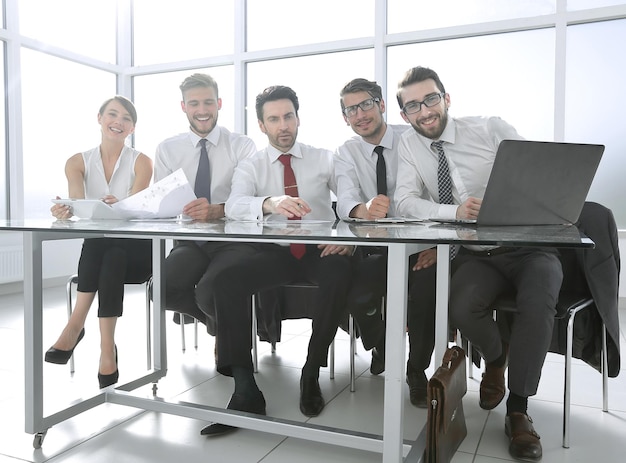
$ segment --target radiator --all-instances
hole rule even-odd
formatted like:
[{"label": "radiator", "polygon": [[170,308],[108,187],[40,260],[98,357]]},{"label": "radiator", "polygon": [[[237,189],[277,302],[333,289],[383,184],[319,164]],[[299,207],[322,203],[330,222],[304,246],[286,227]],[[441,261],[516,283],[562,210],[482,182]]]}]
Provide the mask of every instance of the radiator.
[{"label": "radiator", "polygon": [[5,283],[23,281],[23,251],[22,246],[18,245],[13,246],[0,246],[0,284]]}]

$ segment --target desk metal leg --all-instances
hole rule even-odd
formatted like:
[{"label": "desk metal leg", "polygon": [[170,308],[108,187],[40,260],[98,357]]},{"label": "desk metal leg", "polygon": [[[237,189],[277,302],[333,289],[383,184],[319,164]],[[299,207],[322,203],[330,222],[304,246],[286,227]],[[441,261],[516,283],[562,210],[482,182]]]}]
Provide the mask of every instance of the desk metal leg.
[{"label": "desk metal leg", "polygon": [[43,361],[42,354],[43,348],[42,335],[42,241],[36,232],[23,232],[24,260],[24,336],[25,342],[24,346],[25,358],[25,432],[33,434],[45,431],[43,421]]},{"label": "desk metal leg", "polygon": [[165,258],[165,240],[154,238],[152,242],[153,288],[153,336],[154,342],[153,347],[154,369],[165,373],[167,369],[167,355],[165,323],[165,310],[163,310],[165,298],[165,282],[164,267],[163,263]]},{"label": "desk metal leg", "polygon": [[448,344],[448,312],[449,290],[450,266],[450,244],[439,244],[437,247],[437,265],[436,288],[436,309],[435,332],[435,368],[442,364],[441,363]]},{"label": "desk metal leg", "polygon": [[406,339],[406,330],[407,284],[408,279],[407,248],[404,244],[391,244],[388,248],[388,265],[386,331],[386,363],[384,397],[383,459],[384,463],[397,463],[403,460],[403,436],[404,408],[403,404],[404,366]]}]

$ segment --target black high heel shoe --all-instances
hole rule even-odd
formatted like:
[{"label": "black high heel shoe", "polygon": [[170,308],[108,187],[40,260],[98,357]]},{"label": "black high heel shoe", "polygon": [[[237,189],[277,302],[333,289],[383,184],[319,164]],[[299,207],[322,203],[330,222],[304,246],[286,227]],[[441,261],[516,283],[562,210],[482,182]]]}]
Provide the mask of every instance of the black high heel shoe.
[{"label": "black high heel shoe", "polygon": [[76,342],[74,346],[71,350],[63,350],[52,347],[46,351],[45,356],[45,361],[49,363],[60,364],[67,364],[72,355],[74,350],[78,344],[83,338],[85,333],[84,327],[80,332]]},{"label": "black high heel shoe", "polygon": [[[105,388],[118,382],[119,376],[119,369],[117,368],[113,373],[105,375],[98,372],[98,380],[100,389]],[[115,348],[115,354],[116,366],[118,362],[118,353],[116,345]]]}]

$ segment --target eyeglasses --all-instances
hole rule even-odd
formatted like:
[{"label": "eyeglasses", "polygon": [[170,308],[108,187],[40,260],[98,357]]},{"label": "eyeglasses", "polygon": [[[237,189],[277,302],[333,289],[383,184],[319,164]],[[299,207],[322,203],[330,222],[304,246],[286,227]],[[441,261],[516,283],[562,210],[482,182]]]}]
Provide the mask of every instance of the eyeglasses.
[{"label": "eyeglasses", "polygon": [[425,100],[421,102],[415,101],[408,102],[401,110],[406,114],[413,114],[418,112],[421,110],[421,106],[424,105],[427,107],[433,107],[440,103],[441,100],[445,93],[439,93],[428,96]]},{"label": "eyeglasses", "polygon": [[375,104],[380,102],[380,98],[370,98],[359,103],[359,104],[346,107],[343,110],[344,115],[349,118],[356,116],[359,108],[364,112],[371,110]]}]

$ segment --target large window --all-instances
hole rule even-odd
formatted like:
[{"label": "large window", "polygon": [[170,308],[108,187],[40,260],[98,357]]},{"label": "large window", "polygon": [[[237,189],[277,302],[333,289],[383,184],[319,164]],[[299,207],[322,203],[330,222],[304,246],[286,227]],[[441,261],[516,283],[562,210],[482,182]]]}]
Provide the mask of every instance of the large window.
[{"label": "large window", "polygon": [[567,6],[568,10],[577,10],[603,7],[620,5],[624,4],[623,0],[567,0]]},{"label": "large window", "polygon": [[501,34],[399,46],[390,48],[388,58],[388,109],[390,122],[401,123],[400,110],[395,98],[398,82],[409,68],[416,66],[426,66],[436,71],[451,97],[450,114],[454,116],[473,116],[478,115],[499,116],[514,126],[524,138],[540,140],[553,140],[554,90],[554,31],[550,29]]},{"label": "large window", "polygon": [[[0,178],[2,178],[2,183],[6,186],[0,192],[0,219],[3,219],[7,217],[8,207],[7,201],[8,197],[7,189],[11,183],[7,174],[7,149],[6,126],[5,111],[0,111]],[[0,92],[0,101],[4,103],[3,107],[6,107],[6,96],[4,90],[5,87],[4,82],[4,45],[0,49],[0,61],[1,59],[0,70],[2,73],[2,77],[0,77],[0,82],[2,85],[2,89]],[[5,44],[0,41],[1,46]]]},{"label": "large window", "polygon": [[65,162],[71,155],[85,151],[99,145],[101,138],[97,115],[101,104],[116,93],[115,75],[37,52],[25,49],[22,54],[22,103],[23,125],[24,189],[24,217],[50,217],[51,199],[56,196],[67,197],[68,191],[64,170]]},{"label": "large window", "polygon": [[301,125],[298,134],[298,141],[314,146],[333,150],[354,134],[346,125],[341,113],[339,93],[347,81],[360,77],[374,79],[373,56],[371,49],[351,52],[327,54],[252,63],[248,65],[247,106],[247,132],[260,149],[267,145],[267,137],[259,130],[255,109],[255,97],[265,88],[274,85],[285,85],[290,87],[297,93],[300,106],[299,115]]},{"label": "large window", "polygon": [[134,99],[138,113],[138,121],[135,134],[136,147],[145,154],[153,158],[158,144],[164,139],[189,130],[189,123],[181,107],[182,96],[179,87],[183,80],[193,73],[199,72],[211,75],[218,82],[219,96],[222,100],[222,108],[218,113],[219,124],[233,131],[235,110],[234,103],[234,75],[232,65],[207,69],[199,69],[188,71],[182,71],[144,76],[139,76],[134,79],[135,97]]},{"label": "large window", "polygon": [[19,0],[18,7],[21,34],[35,39],[42,42],[93,58],[115,64],[116,56],[116,13],[115,2],[99,0],[95,1],[73,0]]},{"label": "large window", "polygon": [[[233,131],[248,133],[261,149],[268,141],[258,128],[254,106],[255,96],[268,85],[290,85],[301,99],[299,141],[332,150],[354,134],[341,118],[338,93],[346,82],[358,76],[379,81],[385,93],[388,123],[402,123],[395,97],[398,80],[408,68],[421,64],[437,70],[452,98],[451,115],[497,115],[508,121],[527,139],[605,143],[606,151],[589,198],[614,208],[620,228],[626,229],[626,207],[618,200],[625,195],[620,185],[626,166],[621,161],[626,146],[621,138],[619,110],[626,102],[622,84],[626,63],[618,49],[626,38],[626,0],[440,0],[435,2],[396,0],[178,0],[3,0],[3,27],[0,31],[7,80],[4,111],[0,112],[0,140],[5,148],[0,163],[0,174],[12,182],[13,191],[5,187],[0,197],[0,214],[18,216],[48,216],[51,196],[68,194],[63,167],[68,156],[95,146],[101,140],[95,115],[101,102],[117,92],[134,99],[139,114],[135,136],[129,142],[152,158],[159,141],[189,129],[180,107],[180,82],[192,72],[205,72],[217,79],[223,104],[218,123]],[[589,106],[589,95],[599,93],[607,104]]]},{"label": "large window", "polygon": [[174,2],[169,0],[133,0],[134,65],[143,65],[218,56],[234,53],[234,0],[179,0]]},{"label": "large window", "polygon": [[557,0],[526,0],[522,1],[502,0],[451,0],[423,1],[388,0],[388,26],[391,33],[431,29],[479,23],[492,21],[522,18],[550,14],[555,12]]},{"label": "large window", "polygon": [[616,53],[617,44],[626,43],[626,19],[573,26],[568,29],[565,136],[567,141],[602,144],[607,146],[588,199],[602,203],[612,209],[621,228],[626,227],[626,184],[624,180],[626,173],[626,140],[624,136],[624,120],[623,109],[626,105],[626,90],[624,85],[626,70],[626,58],[623,53]]},{"label": "large window", "polygon": [[260,50],[274,48],[280,48],[361,37],[374,35],[374,0],[326,0],[304,1],[282,0],[247,1],[247,50]]}]

